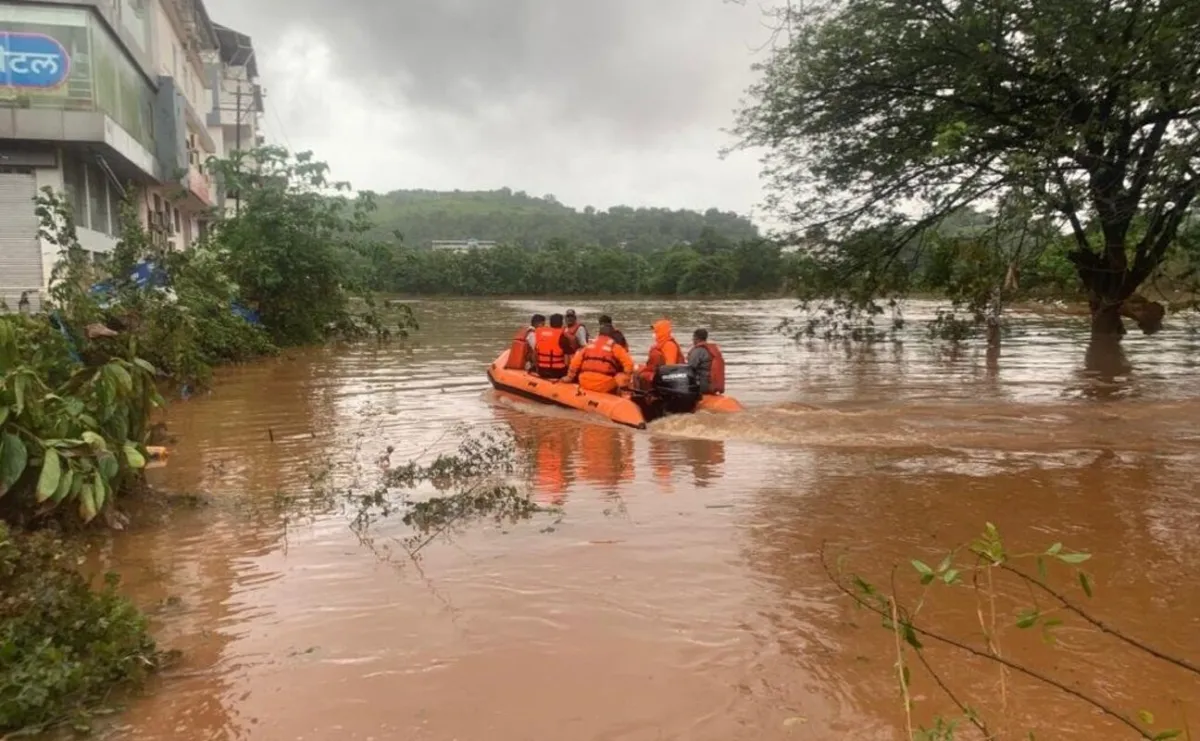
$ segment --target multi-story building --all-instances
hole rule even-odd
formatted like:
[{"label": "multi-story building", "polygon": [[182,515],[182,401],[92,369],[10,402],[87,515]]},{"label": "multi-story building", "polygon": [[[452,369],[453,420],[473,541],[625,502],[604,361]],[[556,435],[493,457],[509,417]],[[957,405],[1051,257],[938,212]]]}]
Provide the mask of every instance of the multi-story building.
[{"label": "multi-story building", "polygon": [[[259,83],[257,62],[251,37],[224,26],[214,23],[219,43],[219,58],[208,68],[213,102],[208,122],[223,158],[230,158],[241,152],[246,167],[253,167],[253,163],[245,154],[264,143],[261,133],[261,119],[263,112],[263,92]],[[227,211],[235,211],[238,207],[237,193],[229,192],[218,183],[218,204]]]},{"label": "multi-story building", "polygon": [[430,244],[430,249],[463,252],[475,249],[489,249],[497,246],[497,242],[493,241],[473,239],[451,240],[433,240]]},{"label": "multi-story building", "polygon": [[182,249],[199,237],[215,203],[215,184],[205,165],[210,156],[224,154],[208,123],[215,107],[212,69],[224,56],[218,31],[200,0],[0,0],[0,300],[14,308],[23,294],[37,311],[58,257],[56,247],[39,237],[33,199],[45,185],[64,193],[74,212],[80,244],[101,261],[120,236],[119,208],[124,195],[132,189],[139,193],[141,217],[156,237]]}]

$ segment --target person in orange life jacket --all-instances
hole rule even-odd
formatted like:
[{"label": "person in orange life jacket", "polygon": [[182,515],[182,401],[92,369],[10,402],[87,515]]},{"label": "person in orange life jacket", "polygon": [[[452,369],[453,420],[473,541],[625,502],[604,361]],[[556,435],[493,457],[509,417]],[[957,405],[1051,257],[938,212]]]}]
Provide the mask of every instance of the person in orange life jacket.
[{"label": "person in orange life jacket", "polygon": [[708,333],[705,328],[696,329],[693,335],[693,344],[688,353],[687,364],[695,371],[701,393],[708,394],[722,394],[725,389],[725,364],[720,348],[714,343],[708,343]]},{"label": "person in orange life jacket", "polygon": [[647,362],[639,369],[638,382],[639,388],[648,390],[652,387],[655,371],[660,365],[680,364],[685,362],[683,353],[678,343],[672,335],[672,323],[667,319],[663,318],[652,324],[655,340],[649,351]]},{"label": "person in orange life jacket", "polygon": [[623,333],[613,325],[613,321],[610,315],[604,314],[599,316],[598,323],[602,327],[606,325],[612,328],[612,336],[615,342],[627,350],[629,349],[628,343]]},{"label": "person in orange life jacket", "polygon": [[569,354],[573,353],[586,346],[590,340],[586,326],[578,322],[575,309],[567,309],[565,316],[565,323],[564,334],[572,345],[572,349]]},{"label": "person in orange life jacket", "polygon": [[568,368],[568,350],[570,346],[563,333],[563,314],[553,314],[550,318],[548,327],[544,326],[535,331],[535,361],[536,373],[541,377],[549,379],[559,379],[566,375]]},{"label": "person in orange life jacket", "polygon": [[506,368],[516,370],[529,370],[533,368],[536,355],[536,331],[545,324],[546,319],[544,315],[534,314],[531,319],[530,325],[518,331],[512,342]]},{"label": "person in orange life jacket", "polygon": [[627,350],[616,343],[612,336],[613,329],[610,324],[600,328],[600,333],[594,341],[572,357],[569,370],[564,380],[569,383],[578,378],[579,388],[602,393],[614,393],[628,384],[634,368],[633,361]]}]

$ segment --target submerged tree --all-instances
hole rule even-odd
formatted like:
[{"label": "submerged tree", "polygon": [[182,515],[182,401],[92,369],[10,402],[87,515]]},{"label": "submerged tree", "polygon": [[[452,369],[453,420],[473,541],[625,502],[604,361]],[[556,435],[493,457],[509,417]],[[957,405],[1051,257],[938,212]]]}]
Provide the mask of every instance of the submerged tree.
[{"label": "submerged tree", "polygon": [[1090,302],[1094,335],[1120,336],[1122,307],[1163,262],[1200,187],[1200,5],[1189,0],[831,0],[817,9],[787,13],[789,41],[772,52],[738,122],[741,144],[768,149],[767,169],[776,208],[789,216],[797,230],[820,226],[842,236],[866,225],[901,224],[888,248],[870,251],[871,262],[852,266],[861,273],[891,264],[916,235],[966,204],[985,204],[1017,189],[1056,216],[1074,239],[1069,255]]}]

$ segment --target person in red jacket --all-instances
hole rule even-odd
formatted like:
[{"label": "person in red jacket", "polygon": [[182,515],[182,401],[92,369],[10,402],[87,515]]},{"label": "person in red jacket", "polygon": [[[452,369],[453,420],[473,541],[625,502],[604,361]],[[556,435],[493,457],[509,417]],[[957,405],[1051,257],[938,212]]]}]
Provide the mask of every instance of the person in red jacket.
[{"label": "person in red jacket", "polygon": [[708,342],[708,333],[706,329],[700,328],[693,333],[693,344],[688,354],[687,363],[695,372],[702,394],[722,394],[725,389],[725,364],[720,348],[714,343]]},{"label": "person in red jacket", "polygon": [[685,360],[682,350],[672,334],[672,323],[667,319],[663,318],[655,322],[652,326],[655,338],[654,343],[650,348],[647,361],[641,368],[638,375],[638,387],[644,390],[648,390],[652,387],[656,369],[662,365],[683,364]]},{"label": "person in red jacket", "polygon": [[505,368],[515,370],[531,370],[534,366],[536,347],[536,331],[546,324],[546,316],[539,314],[534,314],[531,319],[530,325],[518,331],[513,339],[508,359]]},{"label": "person in red jacket", "polygon": [[615,342],[612,336],[613,329],[610,324],[600,327],[600,334],[587,346],[573,356],[570,363],[570,368],[564,380],[571,383],[577,378],[580,389],[604,393],[615,393],[628,385],[634,366],[632,358],[626,350]]},{"label": "person in red jacket", "polygon": [[564,336],[563,327],[563,315],[555,314],[550,317],[549,327],[543,326],[535,331],[535,365],[537,374],[542,378],[553,379],[559,379],[567,374],[570,343]]}]

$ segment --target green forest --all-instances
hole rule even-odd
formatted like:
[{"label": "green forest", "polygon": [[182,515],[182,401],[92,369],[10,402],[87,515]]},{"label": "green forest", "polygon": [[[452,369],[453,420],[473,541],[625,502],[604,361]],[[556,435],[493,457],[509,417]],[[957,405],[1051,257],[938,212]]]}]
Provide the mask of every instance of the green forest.
[{"label": "green forest", "polygon": [[374,196],[378,209],[373,215],[372,236],[383,239],[400,235],[404,244],[414,248],[427,248],[432,241],[473,239],[531,248],[544,247],[556,241],[610,247],[624,247],[636,252],[651,251],[698,240],[706,228],[731,240],[754,239],[760,235],[751,221],[734,213],[711,208],[704,212],[663,208],[635,208],[617,205],[603,211],[590,206],[578,210],[561,203],[552,195],[538,197],[504,188],[496,191],[457,191],[402,190]]},{"label": "green forest", "polygon": [[762,296],[779,294],[790,287],[789,276],[795,276],[800,264],[794,256],[784,254],[778,244],[761,238],[733,241],[706,227],[694,242],[641,252],[621,247],[574,243],[555,237],[538,249],[506,244],[490,248],[458,251],[410,247],[396,244],[374,243],[368,249],[346,254],[347,273],[352,283],[374,291],[414,295],[617,295],[706,296],[729,295]]}]

